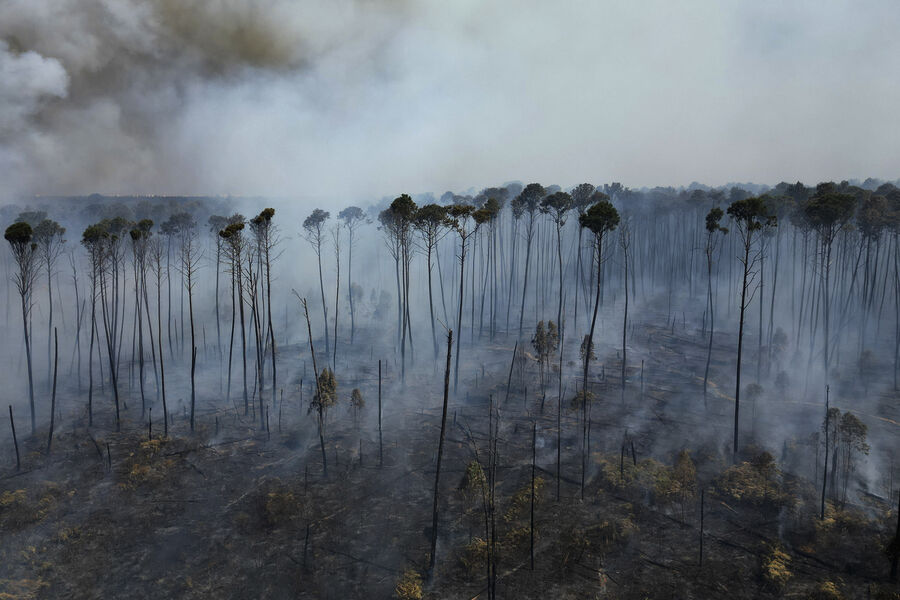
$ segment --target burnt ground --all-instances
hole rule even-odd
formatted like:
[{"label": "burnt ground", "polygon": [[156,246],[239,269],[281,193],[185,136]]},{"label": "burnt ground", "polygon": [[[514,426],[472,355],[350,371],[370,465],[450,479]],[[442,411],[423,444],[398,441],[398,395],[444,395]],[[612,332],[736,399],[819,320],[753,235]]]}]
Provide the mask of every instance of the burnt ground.
[{"label": "burnt ground", "polygon": [[[819,521],[815,450],[799,435],[781,435],[783,423],[808,423],[807,434],[818,428],[822,406],[813,395],[798,399],[769,394],[744,410],[742,465],[731,467],[730,436],[734,405],[728,385],[735,343],[724,333],[716,341],[712,383],[705,407],[701,390],[705,347],[701,333],[686,322],[661,327],[635,322],[630,345],[625,395],[621,393],[619,349],[601,343],[593,373],[589,455],[583,499],[581,485],[582,413],[573,402],[578,364],[564,364],[566,394],[562,404],[560,499],[556,500],[556,370],[552,370],[543,409],[536,363],[528,360],[514,368],[510,390],[506,390],[513,345],[502,337],[479,342],[478,359],[461,375],[458,395],[451,397],[441,479],[442,497],[436,572],[422,583],[426,598],[486,598],[484,513],[480,493],[463,485],[467,464],[487,456],[489,407],[495,402],[500,417],[495,503],[498,598],[898,598],[898,588],[887,581],[889,562],[884,550],[897,520],[885,486],[862,484],[845,502],[829,501],[827,519]],[[154,404],[151,441],[135,384],[122,383],[127,402],[121,432],[114,429],[108,390],[98,396],[94,427],[87,427],[84,397],[69,380],[60,395],[60,419],[50,455],[46,449],[46,427],[29,439],[24,408],[16,407],[23,468],[16,472],[11,440],[5,432],[0,447],[0,598],[220,597],[225,598],[388,598],[404,571],[427,566],[443,374],[421,355],[402,385],[394,357],[384,363],[383,460],[379,460],[377,417],[377,358],[371,344],[360,343],[340,356],[337,371],[341,404],[330,411],[326,431],[327,478],[324,474],[314,417],[306,411],[311,387],[303,359],[305,347],[281,348],[279,371],[292,377],[269,412],[269,432],[259,428],[254,413],[244,416],[237,384],[230,403],[221,393],[218,373],[203,376],[196,432],[191,435],[182,397],[171,398],[170,436],[163,438],[159,404]],[[898,402],[889,391],[860,393],[850,385],[842,394],[869,424],[871,438],[893,440],[893,447],[873,446],[870,459],[881,465],[897,444]],[[528,561],[532,422],[537,425],[537,486],[534,571]],[[693,483],[681,481],[673,467],[680,449],[690,449],[697,476]],[[357,423],[345,398],[358,386],[367,402]],[[704,562],[699,566],[699,489],[704,489]],[[765,449],[775,457],[777,470],[766,471],[756,458]]]}]

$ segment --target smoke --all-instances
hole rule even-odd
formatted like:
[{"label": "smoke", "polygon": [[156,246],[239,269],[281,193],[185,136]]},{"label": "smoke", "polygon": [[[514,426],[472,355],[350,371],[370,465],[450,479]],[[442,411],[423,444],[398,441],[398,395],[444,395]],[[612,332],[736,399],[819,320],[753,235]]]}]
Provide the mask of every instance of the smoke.
[{"label": "smoke", "polygon": [[895,35],[900,18],[892,2],[814,4],[765,2],[746,5],[652,3],[638,7],[606,2],[575,2],[560,6],[534,2],[411,2],[404,0],[215,0],[9,0],[0,7],[0,169],[8,194],[263,194],[296,197],[343,198],[476,186],[523,178],[544,181],[621,180],[630,185],[673,184],[696,178],[713,184],[731,181],[823,180],[869,176],[896,178],[900,124],[892,113],[900,97],[896,79],[900,42]]}]

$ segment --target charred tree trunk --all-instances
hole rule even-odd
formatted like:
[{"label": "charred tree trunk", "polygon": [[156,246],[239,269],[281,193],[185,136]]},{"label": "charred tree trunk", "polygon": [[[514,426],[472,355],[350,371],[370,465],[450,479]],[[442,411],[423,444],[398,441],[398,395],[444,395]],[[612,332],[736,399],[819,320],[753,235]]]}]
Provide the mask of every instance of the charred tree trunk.
[{"label": "charred tree trunk", "polygon": [[10,424],[12,436],[14,443],[15,452],[16,456],[16,469],[17,471],[21,470],[20,456],[19,449],[15,427],[13,414],[12,405],[9,405],[9,414]]},{"label": "charred tree trunk", "polygon": [[439,482],[445,435],[449,392],[449,382],[451,363],[451,359],[453,340],[453,330],[448,330],[447,345],[447,357],[445,370],[442,415],[440,434],[437,458],[435,477],[431,540],[431,546],[429,562],[429,576],[432,576],[436,562],[436,552],[439,514]]},{"label": "charred tree trunk", "polygon": [[51,451],[55,420],[56,406],[56,393],[57,383],[58,361],[58,338],[56,328],[53,328],[53,335],[54,348],[53,361],[52,387],[51,398],[51,415],[48,438],[47,450],[48,456]]}]

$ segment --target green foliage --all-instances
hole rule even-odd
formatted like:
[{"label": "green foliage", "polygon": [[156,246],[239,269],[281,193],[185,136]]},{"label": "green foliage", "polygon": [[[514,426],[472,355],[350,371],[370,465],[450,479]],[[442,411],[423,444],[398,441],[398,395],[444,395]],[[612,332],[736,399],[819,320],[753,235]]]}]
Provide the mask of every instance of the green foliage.
[{"label": "green foliage", "polygon": [[149,239],[152,234],[151,230],[154,224],[152,220],[148,219],[142,219],[129,232],[131,238],[133,242],[138,242]]},{"label": "green foliage", "polygon": [[354,388],[351,393],[350,402],[352,407],[357,410],[361,410],[365,406],[365,402],[363,396],[358,388]]},{"label": "green foliage", "polygon": [[33,233],[32,227],[26,222],[16,222],[7,227],[5,231],[4,237],[14,248],[26,246],[32,241]]},{"label": "green foliage", "polygon": [[432,203],[422,207],[416,212],[415,225],[425,235],[435,235],[439,232],[441,228],[448,226],[448,212],[447,208]]},{"label": "green foliage", "polygon": [[828,191],[828,188],[817,188],[817,193],[805,207],[805,214],[809,223],[825,237],[826,243],[830,241],[837,229],[843,226],[852,216],[855,210],[856,200],[853,195]]},{"label": "green foliage", "polygon": [[43,521],[59,503],[64,497],[73,495],[74,491],[67,494],[59,485],[51,482],[45,482],[30,491],[24,489],[8,490],[0,494],[0,530],[10,531]]},{"label": "green foliage", "polygon": [[618,226],[620,218],[618,212],[612,204],[606,199],[599,199],[583,214],[579,218],[579,223],[581,227],[590,230],[596,237],[600,238],[605,233],[613,230]]},{"label": "green foliage", "polygon": [[[503,518],[506,523],[511,523],[528,514],[530,510],[531,496],[531,484],[530,482],[515,492]],[[535,505],[539,504],[541,500],[546,481],[540,477],[536,477],[534,483]]]},{"label": "green foliage", "polygon": [[773,546],[763,562],[762,569],[763,578],[768,586],[777,591],[783,590],[792,576],[792,573],[789,568],[791,560],[789,555],[783,551],[780,547]]},{"label": "green foliage", "polygon": [[474,537],[463,549],[460,557],[460,561],[470,576],[475,576],[484,571],[487,560],[488,552],[488,543],[482,538],[478,537]]},{"label": "green foliage", "polygon": [[303,227],[307,241],[312,245],[317,254],[320,252],[322,232],[325,221],[330,217],[330,213],[321,209],[316,208],[310,215],[306,217],[303,223]]},{"label": "green foliage", "polygon": [[[580,356],[583,363],[586,351],[589,345],[589,335],[585,334],[580,347]],[[596,360],[596,354],[594,350],[594,346],[591,344],[590,356],[590,360]]]},{"label": "green foliage", "polygon": [[303,227],[308,230],[321,226],[330,216],[329,212],[317,208],[304,220]]},{"label": "green foliage", "polygon": [[637,527],[629,517],[618,520],[606,519],[601,520],[599,524],[593,526],[585,532],[592,541],[591,545],[594,549],[604,553],[609,551],[615,546],[626,541],[638,531]]},{"label": "green foliage", "polygon": [[460,483],[459,488],[464,494],[470,498],[480,498],[486,485],[486,479],[484,471],[480,463],[475,460],[473,460],[468,463],[462,479]]},{"label": "green foliage", "polygon": [[770,214],[769,208],[770,198],[766,196],[752,197],[732,202],[727,209],[727,214],[741,226],[745,231],[750,232],[761,230],[765,227],[772,227],[777,225],[777,218],[774,214]]},{"label": "green foliage", "polygon": [[838,584],[832,581],[824,581],[818,583],[814,589],[807,596],[808,600],[844,600],[845,597],[842,593]]},{"label": "green foliage", "polygon": [[527,212],[531,217],[539,208],[541,202],[546,195],[546,191],[543,186],[537,183],[530,183],[523,189],[521,193],[514,198],[511,204],[513,212],[514,218],[519,218]]},{"label": "green foliage", "polygon": [[310,403],[310,410],[315,410],[324,412],[336,404],[337,398],[337,382],[333,371],[326,366],[320,373],[318,377],[318,389]]},{"label": "green foliage", "polygon": [[591,543],[584,530],[578,527],[570,526],[566,526],[559,535],[558,540],[559,554],[555,556],[554,565],[560,572],[565,573],[569,572],[575,565],[579,563],[584,554],[590,549]]},{"label": "green foliage", "polygon": [[55,244],[60,244],[66,241],[63,239],[66,229],[53,220],[43,219],[34,229],[33,234],[34,240],[40,246],[51,247]]},{"label": "green foliage", "polygon": [[674,494],[677,495],[683,510],[686,503],[695,496],[697,487],[697,475],[695,465],[688,450],[681,450],[678,455],[674,466],[672,479],[675,487]]},{"label": "green foliage", "polygon": [[683,450],[678,456],[674,467],[670,467],[651,458],[643,459],[635,465],[629,456],[622,460],[621,456],[605,456],[600,459],[600,471],[604,482],[615,489],[628,491],[633,496],[642,497],[650,495],[654,504],[667,505],[679,501],[683,503],[696,493],[696,470],[688,452]]},{"label": "green foliage", "polygon": [[866,441],[867,435],[867,425],[852,413],[848,411],[843,414],[840,420],[839,429],[841,440],[848,452],[857,452],[868,456],[870,448]]},{"label": "green foliage", "polygon": [[572,200],[572,208],[576,210],[579,215],[583,214],[592,201],[591,197],[596,189],[594,185],[587,183],[582,183],[574,187],[570,193]]},{"label": "green foliage", "polygon": [[729,499],[760,507],[777,507],[791,504],[794,500],[791,494],[782,489],[777,479],[778,470],[773,457],[767,452],[763,452],[756,455],[749,461],[730,467],[715,480],[715,487],[719,494]]},{"label": "green foliage", "polygon": [[222,230],[219,233],[220,237],[228,241],[232,241],[239,237],[245,226],[244,221],[239,221],[241,222],[230,223]]},{"label": "green foliage", "polygon": [[588,403],[592,402],[595,398],[595,394],[590,391],[585,392],[583,389],[577,391],[570,402],[569,406],[570,410],[582,410],[586,398]]},{"label": "green foliage", "polygon": [[540,321],[537,325],[535,333],[532,339],[532,345],[537,355],[537,361],[542,364],[546,363],[552,353],[556,351],[559,345],[559,335],[557,327],[553,321],[549,321],[546,330],[544,325],[544,321]]},{"label": "green foliage", "polygon": [[573,199],[568,193],[560,191],[544,197],[540,204],[540,211],[551,216],[555,223],[560,227],[566,224],[566,214],[573,208]]},{"label": "green foliage", "polygon": [[403,194],[393,200],[389,209],[396,220],[409,224],[414,220],[418,208],[416,204],[408,194]]},{"label": "green foliage", "polygon": [[422,577],[414,568],[406,568],[403,572],[397,582],[395,588],[395,595],[398,600],[420,600],[424,597]]},{"label": "green foliage", "polygon": [[124,463],[124,478],[119,483],[119,487],[124,490],[134,490],[143,486],[156,486],[165,481],[174,465],[176,460],[160,455],[165,444],[165,440],[158,438],[143,441],[136,452],[130,452]]},{"label": "green foliage", "polygon": [[824,547],[838,547],[843,540],[867,530],[870,526],[870,522],[862,511],[847,507],[840,508],[829,504],[826,509],[825,518],[816,522],[816,536],[818,545]]},{"label": "green foliage", "polygon": [[724,213],[720,207],[712,207],[706,217],[705,221],[706,230],[711,234],[712,234],[718,231],[724,234],[728,234],[728,229],[721,226],[720,222],[724,215]]}]

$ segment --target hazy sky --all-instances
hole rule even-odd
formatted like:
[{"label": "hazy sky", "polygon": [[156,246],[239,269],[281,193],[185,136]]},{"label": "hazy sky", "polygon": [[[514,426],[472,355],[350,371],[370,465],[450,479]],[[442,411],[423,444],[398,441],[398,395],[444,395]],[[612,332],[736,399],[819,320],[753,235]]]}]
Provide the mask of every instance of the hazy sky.
[{"label": "hazy sky", "polygon": [[256,194],[345,198],[486,186],[513,179],[563,184],[618,181],[630,186],[753,181],[761,183],[900,176],[900,8],[897,0],[843,2],[727,1],[562,2],[466,0],[2,0],[0,8],[0,195],[31,193],[121,193]]}]

